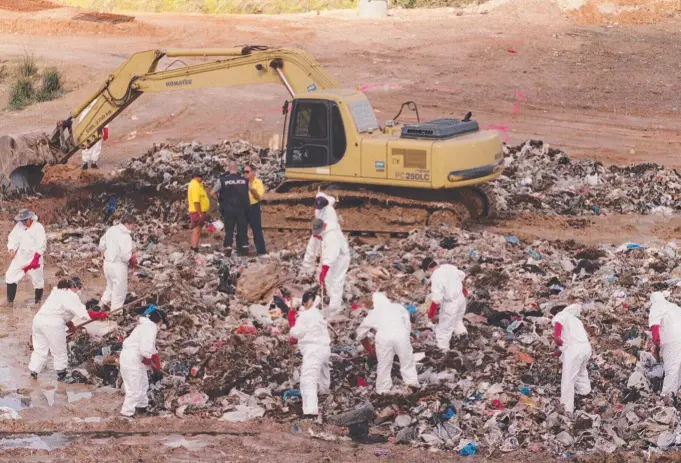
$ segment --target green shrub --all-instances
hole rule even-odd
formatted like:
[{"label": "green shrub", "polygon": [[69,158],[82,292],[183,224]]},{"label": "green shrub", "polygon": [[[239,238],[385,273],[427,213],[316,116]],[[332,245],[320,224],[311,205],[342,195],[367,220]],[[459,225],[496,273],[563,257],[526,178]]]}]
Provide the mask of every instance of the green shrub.
[{"label": "green shrub", "polygon": [[25,53],[19,63],[19,77],[29,78],[35,75],[38,69],[35,57],[31,54]]},{"label": "green shrub", "polygon": [[33,100],[35,93],[32,81],[28,78],[21,77],[11,85],[9,93],[9,100],[8,107],[12,110],[20,110],[29,105]]},{"label": "green shrub", "polygon": [[42,83],[41,88],[36,95],[36,101],[41,102],[53,100],[63,94],[63,86],[61,74],[54,68],[50,68],[45,70],[42,76]]}]

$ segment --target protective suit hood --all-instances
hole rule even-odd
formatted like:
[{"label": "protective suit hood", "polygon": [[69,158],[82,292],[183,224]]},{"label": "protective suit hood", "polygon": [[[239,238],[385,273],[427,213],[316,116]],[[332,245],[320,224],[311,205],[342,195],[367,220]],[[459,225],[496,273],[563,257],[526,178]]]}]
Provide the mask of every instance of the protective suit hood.
[{"label": "protective suit hood", "polygon": [[384,293],[379,292],[375,292],[372,296],[372,301],[374,309],[385,309],[391,305],[390,301]]},{"label": "protective suit hood", "polygon": [[667,301],[663,293],[658,291],[659,292],[653,292],[650,297],[651,306],[653,305],[667,302]]},{"label": "protective suit hood", "polygon": [[578,304],[572,304],[566,307],[563,311],[564,312],[568,314],[570,314],[576,317],[580,317],[580,316],[582,312],[582,308],[581,304],[577,303]]},{"label": "protective suit hood", "polygon": [[335,198],[322,192],[320,192],[314,197],[317,198],[321,197],[327,200],[329,204],[325,207],[334,207],[335,202],[336,202]]}]

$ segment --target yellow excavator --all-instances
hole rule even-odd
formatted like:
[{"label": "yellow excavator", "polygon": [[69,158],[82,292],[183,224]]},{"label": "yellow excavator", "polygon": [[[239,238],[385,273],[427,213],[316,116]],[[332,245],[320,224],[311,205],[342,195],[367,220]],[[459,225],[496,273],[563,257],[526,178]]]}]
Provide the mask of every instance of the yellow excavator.
[{"label": "yellow excavator", "polygon": [[[367,97],[359,90],[345,89],[304,51],[293,49],[247,46],[227,49],[186,49],[152,50],[135,53],[106,79],[103,85],[64,120],[59,122],[50,136],[14,141],[15,154],[23,149],[30,161],[14,163],[41,167],[48,163],[64,163],[80,149],[89,148],[101,138],[103,129],[142,94],[263,83],[282,84],[291,95],[290,113],[285,148],[285,182],[265,197],[265,225],[285,227],[298,220],[307,228],[310,216],[308,205],[318,188],[329,189],[339,199],[338,208],[360,208],[360,214],[345,214],[343,226],[348,230],[371,231],[404,231],[419,225],[441,221],[458,223],[463,215],[476,217],[490,215],[492,202],[482,186],[500,175],[503,169],[502,145],[498,132],[480,129],[469,113],[461,119],[452,118],[421,122],[414,102],[404,102],[397,117],[381,126]],[[158,71],[161,58],[212,58],[216,60]],[[418,123],[401,125],[397,120],[404,108],[415,110]],[[76,123],[84,110],[88,113]],[[0,175],[12,166],[5,165]],[[4,141],[0,137],[0,153]]]}]

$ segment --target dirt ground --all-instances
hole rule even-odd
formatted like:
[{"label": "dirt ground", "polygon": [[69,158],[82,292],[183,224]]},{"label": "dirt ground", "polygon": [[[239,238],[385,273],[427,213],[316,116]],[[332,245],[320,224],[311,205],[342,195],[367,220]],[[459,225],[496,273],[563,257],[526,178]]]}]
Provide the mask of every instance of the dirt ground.
[{"label": "dirt ground", "polygon": [[[20,112],[0,112],[0,134],[38,130],[49,131],[107,78],[108,73],[136,51],[153,48],[226,47],[247,44],[305,48],[347,87],[359,87],[368,94],[381,120],[391,119],[403,101],[416,100],[423,118],[464,115],[470,109],[483,127],[499,130],[508,144],[535,138],[564,149],[570,156],[595,158],[606,163],[655,162],[681,168],[678,147],[681,143],[678,79],[681,62],[680,21],[670,13],[647,20],[618,22],[566,13],[549,0],[507,0],[486,14],[460,14],[454,10],[396,11],[385,20],[360,20],[348,11],[271,17],[134,14],[135,21],[116,25],[71,20],[82,11],[29,0],[0,0],[0,60],[11,72],[14,60],[29,51],[42,63],[57,66],[66,78],[67,93],[62,99],[33,105]],[[290,434],[290,425],[264,421],[235,425],[202,418],[147,418],[131,423],[116,416],[123,397],[113,391],[93,390],[94,397],[69,404],[67,393],[83,390],[82,386],[56,385],[53,371],[43,374],[37,385],[26,375],[29,352],[26,345],[35,308],[26,304],[0,313],[0,390],[4,396],[20,393],[31,398],[31,407],[21,411],[24,421],[0,423],[0,461],[274,461],[336,461],[379,460],[420,462],[445,456],[393,445],[361,446],[310,439],[305,423],[303,435]],[[104,146],[100,174],[79,174],[79,156],[47,175],[77,183],[90,183],[93,175],[107,175],[157,141],[211,141],[242,138],[266,145],[282,128],[281,104],[289,97],[281,87],[264,86],[216,89],[143,96],[110,126],[110,139]],[[587,243],[675,239],[681,230],[679,218],[620,216],[570,219],[527,216],[474,227],[525,237],[570,238]],[[2,433],[67,432],[56,450],[7,449]],[[0,107],[5,108],[11,77],[0,83]],[[542,462],[553,457],[529,452],[516,458]],[[45,392],[56,387],[55,404],[49,407]],[[31,286],[22,283],[20,298],[30,298]],[[274,241],[284,247],[291,238],[279,234]],[[374,456],[378,448],[390,450],[390,458]],[[120,432],[150,432],[146,435],[124,435]],[[481,461],[482,457],[468,457],[465,461]],[[5,210],[17,208],[19,204],[9,203]]]}]

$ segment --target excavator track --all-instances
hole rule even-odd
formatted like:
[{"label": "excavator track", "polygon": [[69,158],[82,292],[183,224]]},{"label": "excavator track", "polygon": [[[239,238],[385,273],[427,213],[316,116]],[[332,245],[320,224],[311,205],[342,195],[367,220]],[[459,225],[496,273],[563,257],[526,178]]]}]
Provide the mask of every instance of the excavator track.
[{"label": "excavator track", "polygon": [[313,206],[315,194],[320,189],[338,199],[335,207],[344,231],[357,234],[380,234],[403,235],[417,228],[444,224],[454,227],[461,227],[473,220],[493,214],[492,202],[485,186],[450,190],[433,190],[391,189],[391,193],[375,189],[369,189],[365,186],[311,183],[300,182],[294,185],[283,184],[276,192],[267,193],[263,201],[263,226],[268,229],[291,230],[309,230],[311,221],[314,216]]}]

